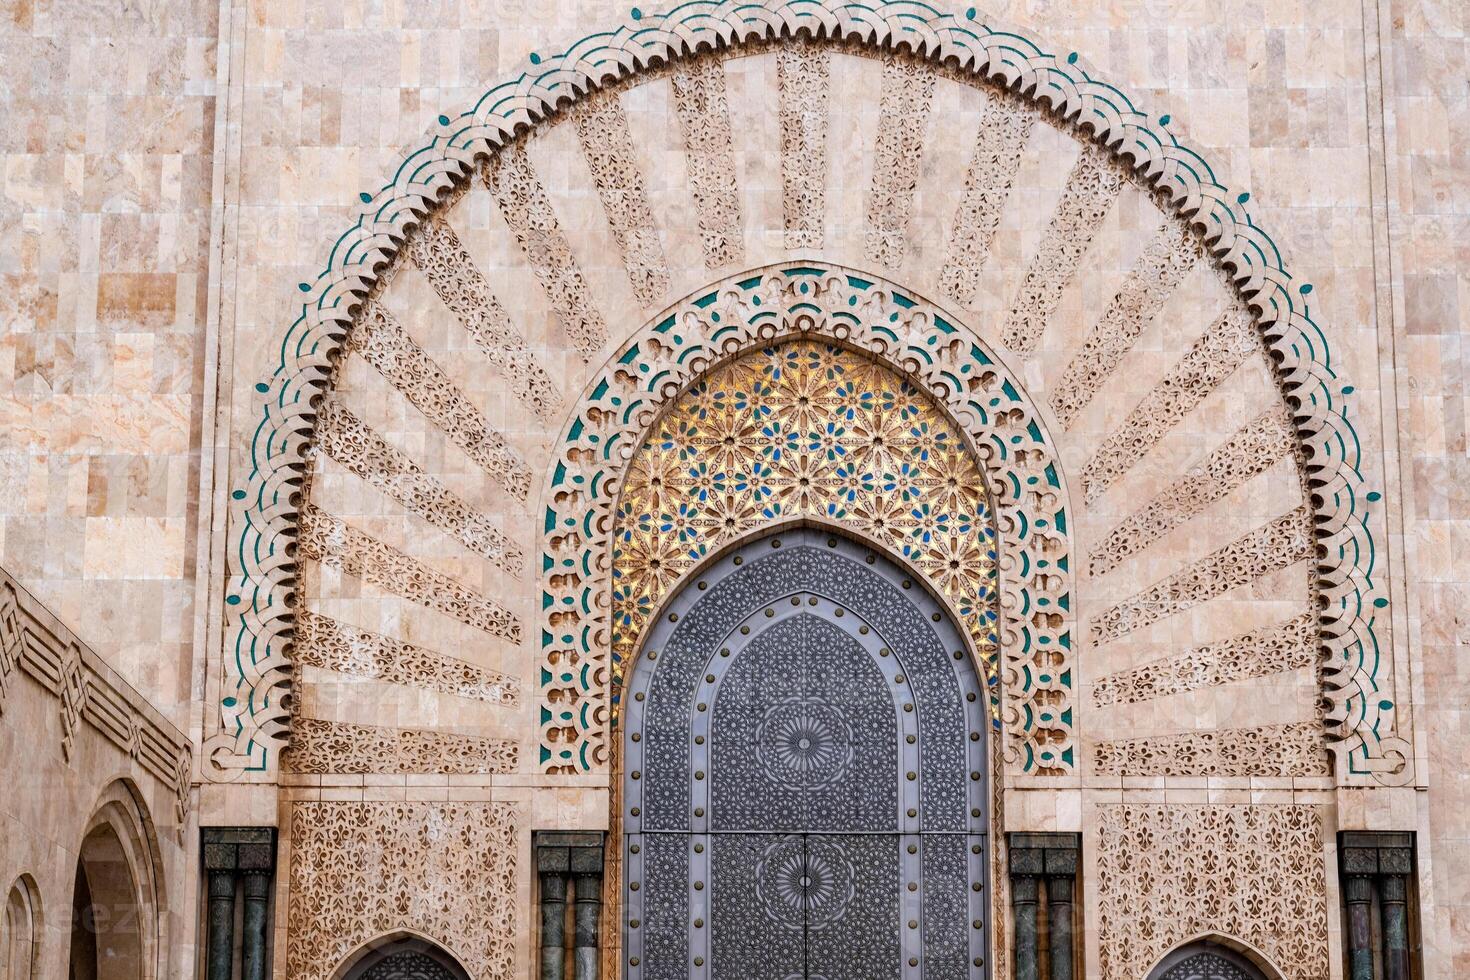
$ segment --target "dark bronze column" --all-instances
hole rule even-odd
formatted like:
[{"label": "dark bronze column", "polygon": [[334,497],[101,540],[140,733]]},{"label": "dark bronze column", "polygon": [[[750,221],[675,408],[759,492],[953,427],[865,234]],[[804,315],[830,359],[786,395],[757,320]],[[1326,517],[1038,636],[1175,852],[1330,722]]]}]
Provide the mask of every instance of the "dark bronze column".
[{"label": "dark bronze column", "polygon": [[539,980],[565,980],[565,961],[567,949],[566,913],[569,881],[574,887],[574,924],[572,937],[574,980],[598,980],[600,969],[599,925],[604,854],[604,835],[601,831],[589,832],[538,831],[533,838],[541,889],[540,918],[542,926]]},{"label": "dark bronze column", "polygon": [[[204,868],[208,876],[209,913],[207,919],[207,980],[268,980],[269,974],[267,931],[275,860],[276,829],[265,827],[244,828],[202,828],[201,835]],[[234,929],[236,896],[243,898],[240,972],[236,975],[234,960]]]},{"label": "dark bronze column", "polygon": [[1075,876],[1057,874],[1047,877],[1047,904],[1051,980],[1073,980],[1073,956],[1074,940],[1072,920],[1075,884]]},{"label": "dark bronze column", "polygon": [[1015,980],[1040,980],[1038,938],[1038,877],[1030,874],[1016,875],[1013,870],[1011,878],[1011,887],[1015,948],[1014,952]]},{"label": "dark bronze column", "polygon": [[1400,875],[1384,875],[1380,881],[1380,898],[1383,938],[1383,959],[1385,980],[1410,980],[1407,899],[1405,877]]},{"label": "dark bronze column", "polygon": [[541,949],[540,980],[565,980],[565,924],[568,882],[569,877],[565,866],[565,851],[537,850],[540,892]]},{"label": "dark bronze column", "polygon": [[1339,860],[1347,936],[1348,980],[1412,980],[1413,956],[1410,907],[1414,887],[1414,834],[1406,832],[1350,831],[1339,834]]},{"label": "dark bronze column", "polygon": [[241,980],[265,980],[268,974],[266,933],[271,881],[270,871],[261,870],[248,870],[243,872],[244,884],[243,888],[242,955]]},{"label": "dark bronze column", "polygon": [[[1074,951],[1074,907],[1080,840],[1078,835],[1062,833],[1012,833],[1008,841],[1014,935],[1015,980],[1073,980],[1075,974]],[[1040,945],[1045,940],[1051,965],[1047,977],[1043,978],[1040,969]],[[1045,900],[1047,935],[1041,936],[1038,929],[1041,900]]]},{"label": "dark bronze column", "polygon": [[599,972],[599,922],[601,914],[602,880],[602,850],[600,846],[571,848],[571,865],[575,894],[574,931],[574,980],[597,980]]},{"label": "dark bronze column", "polygon": [[210,870],[206,862],[206,872],[208,877],[207,958],[207,980],[232,980],[234,908],[236,886],[233,869],[219,870]]},{"label": "dark bronze column", "polygon": [[1375,980],[1372,945],[1372,901],[1373,883],[1371,877],[1364,875],[1352,875],[1344,880],[1344,899],[1346,904],[1348,924],[1347,940],[1349,963],[1349,980]]}]

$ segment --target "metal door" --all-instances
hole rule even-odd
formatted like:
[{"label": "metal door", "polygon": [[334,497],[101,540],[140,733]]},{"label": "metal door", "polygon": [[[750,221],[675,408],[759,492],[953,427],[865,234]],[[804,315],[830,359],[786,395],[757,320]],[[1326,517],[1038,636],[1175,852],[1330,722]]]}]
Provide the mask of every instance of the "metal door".
[{"label": "metal door", "polygon": [[810,528],[757,541],[716,562],[672,602],[650,634],[623,695],[625,897],[624,948],[628,980],[757,980],[985,977],[987,860],[986,699],[965,647],[938,602],[890,562],[849,540]]}]

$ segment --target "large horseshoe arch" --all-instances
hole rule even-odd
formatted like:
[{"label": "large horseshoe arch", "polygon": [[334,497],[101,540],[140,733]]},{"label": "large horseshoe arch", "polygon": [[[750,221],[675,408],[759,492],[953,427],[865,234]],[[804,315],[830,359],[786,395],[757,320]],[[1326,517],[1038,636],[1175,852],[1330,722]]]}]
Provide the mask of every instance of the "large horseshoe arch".
[{"label": "large horseshoe arch", "polygon": [[700,569],[663,609],[630,673],[622,734],[623,960],[628,980],[741,977],[806,978],[910,977],[983,978],[987,975],[988,759],[986,697],[963,640],[944,607],[918,580],[872,549],[827,529],[804,526],[757,537]]}]

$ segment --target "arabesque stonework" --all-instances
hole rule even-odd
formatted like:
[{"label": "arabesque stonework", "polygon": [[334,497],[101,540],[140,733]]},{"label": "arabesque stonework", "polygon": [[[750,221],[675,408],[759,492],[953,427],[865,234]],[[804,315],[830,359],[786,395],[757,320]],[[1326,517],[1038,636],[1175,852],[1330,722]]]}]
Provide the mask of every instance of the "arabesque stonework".
[{"label": "arabesque stonework", "polygon": [[[1039,928],[1049,967],[1104,980],[1194,975],[1343,979],[1369,916],[1377,965],[1432,980],[1470,973],[1470,905],[1456,884],[1470,851],[1470,787],[1459,763],[1470,513],[1464,399],[1470,116],[1470,23],[1459,9],[1413,0],[1201,6],[1171,1],[954,7],[903,0],[700,0],[664,8],[511,0],[359,8],[233,0],[94,10],[65,0],[0,17],[5,105],[1,361],[12,380],[0,413],[0,766],[0,980],[58,976],[186,978],[533,978],[560,956],[570,977],[717,976],[731,946],[701,930],[730,913],[713,856],[656,841],[626,805],[641,770],[623,764],[627,698],[676,695],[627,683],[733,554],[809,527],[886,570],[958,644],[983,732],[965,729],[969,848],[899,807],[892,865],[913,898],[853,949],[871,964],[913,949],[977,978],[1031,977]],[[888,874],[881,849],[851,861],[827,839],[750,850],[751,936],[795,922],[809,952]],[[868,655],[892,702],[898,798],[927,801],[941,780],[915,762],[937,698],[914,685],[914,654],[809,582],[793,591]],[[841,687],[773,672],[750,689],[786,707],[783,779],[824,787],[816,768],[863,757],[856,660],[849,719],[812,701]],[[635,924],[639,885],[683,875],[698,922]],[[848,824],[808,802],[779,829],[804,839]],[[692,740],[733,712],[689,693]],[[125,907],[137,930],[66,912],[78,903]],[[707,637],[701,692],[731,669]],[[752,757],[771,758],[774,726],[749,722]],[[943,897],[973,893],[949,936]],[[702,849],[703,803],[682,829]]]}]

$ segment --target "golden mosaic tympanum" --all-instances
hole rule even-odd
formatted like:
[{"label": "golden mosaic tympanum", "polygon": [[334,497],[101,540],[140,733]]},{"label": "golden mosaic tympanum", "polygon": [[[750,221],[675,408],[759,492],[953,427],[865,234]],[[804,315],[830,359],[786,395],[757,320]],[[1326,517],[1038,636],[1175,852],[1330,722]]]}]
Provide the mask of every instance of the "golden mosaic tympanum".
[{"label": "golden mosaic tympanum", "polygon": [[995,529],[981,472],[959,431],[933,401],[892,371],[853,351],[817,342],[797,341],[752,352],[709,373],[682,395],[656,425],[631,462],[618,506],[613,559],[615,677],[631,660],[650,618],[681,577],[708,555],[764,525],[807,519],[846,527],[900,555],[951,603],[970,635],[989,684],[995,684]]}]

